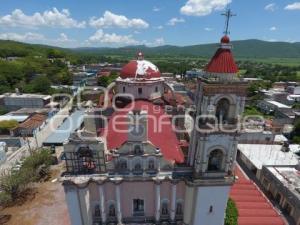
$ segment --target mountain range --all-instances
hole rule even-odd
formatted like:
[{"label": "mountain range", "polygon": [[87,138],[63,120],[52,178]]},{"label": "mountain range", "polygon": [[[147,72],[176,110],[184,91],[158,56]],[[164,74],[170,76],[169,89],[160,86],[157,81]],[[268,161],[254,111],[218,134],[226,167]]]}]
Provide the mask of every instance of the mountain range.
[{"label": "mountain range", "polygon": [[[13,41],[1,41],[0,43],[0,55],[2,55],[3,51],[8,52],[12,52],[19,51],[25,54],[29,52],[31,54],[44,52],[52,48],[59,49],[68,53],[81,54],[79,53],[98,55],[118,55],[122,56],[135,55],[139,51],[143,51],[144,55],[155,56],[186,56],[207,58],[212,56],[219,44],[205,44],[186,46],[177,46],[167,45],[155,47],[139,46],[131,46],[116,48],[109,48],[105,47],[95,48],[92,47],[88,48],[61,48],[42,45],[27,44]],[[299,65],[300,63],[300,42],[293,43],[285,42],[271,42],[253,39],[250,40],[232,41],[233,48],[233,52],[236,58],[241,59],[270,58],[299,58]]]},{"label": "mountain range", "polygon": [[[154,55],[185,56],[193,56],[206,58],[212,56],[219,44],[202,44],[198,45],[185,46],[183,47],[167,45],[155,47],[139,46],[131,46],[119,48],[81,48],[73,49],[73,51],[80,52],[84,52],[114,55],[121,55],[136,54],[136,52],[140,50],[144,52],[144,54]],[[300,58],[300,42],[293,43],[285,42],[271,42],[252,39],[250,40],[234,41],[232,42],[233,48],[233,52],[236,58]]]}]

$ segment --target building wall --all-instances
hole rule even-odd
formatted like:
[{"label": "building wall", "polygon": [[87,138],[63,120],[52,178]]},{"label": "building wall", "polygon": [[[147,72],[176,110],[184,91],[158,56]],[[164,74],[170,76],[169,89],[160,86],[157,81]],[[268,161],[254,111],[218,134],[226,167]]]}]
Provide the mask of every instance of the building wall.
[{"label": "building wall", "polygon": [[121,196],[122,202],[121,204],[123,217],[129,217],[133,216],[132,211],[133,213],[133,199],[143,199],[144,201],[145,216],[153,216],[155,211],[155,186],[153,182],[125,182],[121,184]]},{"label": "building wall", "polygon": [[[157,81],[150,83],[136,83],[118,82],[117,80],[117,92],[120,94],[129,94],[133,95],[135,99],[153,99],[158,98],[162,96],[164,92],[164,87],[163,85],[164,81]],[[138,89],[141,88],[142,88],[142,94],[139,94]],[[158,91],[156,92],[155,88],[156,89],[157,87]],[[125,93],[124,91],[123,87],[124,89],[125,87]]]},{"label": "building wall", "polygon": [[[261,172],[260,181],[262,185],[265,190],[269,195],[269,197],[273,198],[280,208],[284,210],[285,209],[287,204],[291,206],[292,208],[291,212],[290,212],[289,216],[291,216],[296,224],[299,225],[300,219],[300,199],[293,195],[289,189],[282,183],[270,172],[269,173],[268,169],[264,166]],[[279,195],[280,196],[280,200],[276,197]]]},{"label": "building wall", "polygon": [[[177,202],[184,203],[186,192],[186,186],[184,182],[175,183],[171,183],[171,181],[164,181],[157,183],[153,181],[136,181],[115,183],[108,182],[101,184],[90,182],[87,186],[83,184],[84,187],[79,187],[71,185],[65,185],[66,201],[67,202],[72,225],[88,225],[93,224],[93,220],[94,218],[96,205],[100,206],[102,212],[104,211],[105,216],[101,215],[103,220],[104,216],[106,221],[108,217],[109,205],[114,203],[116,212],[116,219],[120,214],[120,221],[133,218],[133,199],[139,199],[144,200],[144,217],[156,218],[157,212],[161,213],[161,209],[163,202],[168,202],[169,217],[175,219],[176,207]],[[120,191],[120,198],[118,198],[117,191],[118,187]],[[118,216],[118,204],[120,204],[120,213]],[[159,196],[157,190],[157,184],[159,187]],[[101,195],[101,188],[103,191],[103,195]],[[161,204],[156,204],[158,200]],[[183,211],[186,209],[183,206]]]},{"label": "building wall", "polygon": [[43,98],[31,97],[4,97],[4,105],[7,109],[12,110],[16,110],[22,108],[43,108],[46,104],[50,103],[50,99],[48,100],[44,100]]},{"label": "building wall", "polygon": [[230,186],[210,186],[208,187],[197,187],[195,191],[195,195],[196,203],[194,206],[194,213],[192,225],[220,225],[224,224],[225,213],[229,194]]}]

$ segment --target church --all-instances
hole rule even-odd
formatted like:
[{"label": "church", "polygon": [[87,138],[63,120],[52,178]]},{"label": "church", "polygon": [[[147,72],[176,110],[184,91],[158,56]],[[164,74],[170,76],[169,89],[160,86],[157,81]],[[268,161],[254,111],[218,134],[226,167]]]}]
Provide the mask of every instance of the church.
[{"label": "church", "polygon": [[136,60],[131,61],[123,67],[120,77],[115,82],[116,95],[127,104],[114,110],[102,128],[97,130],[96,134],[83,131],[79,131],[71,135],[64,147],[66,170],[61,179],[63,184],[70,218],[72,225],[145,224],[212,225],[223,225],[230,189],[235,180],[234,170],[239,136],[238,122],[244,108],[247,84],[238,77],[238,69],[233,56],[230,40],[226,31],[226,35],[222,37],[217,51],[203,71],[203,76],[197,80],[197,90],[195,94],[195,109],[192,114],[186,115],[192,118],[192,130],[187,141],[183,142],[179,137],[174,120],[176,113],[169,113],[168,108],[176,106],[171,106],[166,103],[155,104],[161,98],[167,87],[158,67],[144,59],[143,53],[139,53]]}]

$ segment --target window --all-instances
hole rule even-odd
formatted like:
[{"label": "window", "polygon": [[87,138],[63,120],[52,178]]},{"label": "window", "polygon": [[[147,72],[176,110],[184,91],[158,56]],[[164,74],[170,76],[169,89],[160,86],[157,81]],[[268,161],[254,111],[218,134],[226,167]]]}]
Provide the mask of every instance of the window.
[{"label": "window", "polygon": [[95,207],[94,216],[96,217],[100,217],[101,215],[100,206],[97,204]]},{"label": "window", "polygon": [[263,185],[267,190],[269,186],[269,183],[267,179],[265,178],[264,177],[262,184],[263,182]]},{"label": "window", "polygon": [[213,212],[213,208],[212,204],[209,208],[209,213],[212,213]]},{"label": "window", "polygon": [[123,87],[123,93],[127,92],[126,91],[126,89],[124,85]]},{"label": "window", "polygon": [[127,161],[125,159],[121,159],[119,162],[119,168],[122,169],[127,169]]},{"label": "window", "polygon": [[278,204],[282,203],[281,202],[281,194],[279,193],[277,193],[275,199]]},{"label": "window", "polygon": [[223,152],[221,150],[217,149],[218,150],[214,150],[209,154],[208,167],[208,171],[219,171],[223,170]]},{"label": "window", "polygon": [[155,166],[154,159],[150,159],[149,161],[148,168],[150,170],[154,170],[155,168]]},{"label": "window", "polygon": [[142,167],[140,163],[139,162],[135,164],[134,168],[137,172],[138,171],[142,170]]},{"label": "window", "polygon": [[142,149],[140,145],[135,145],[134,150],[134,154],[138,155],[143,154],[143,153]]},{"label": "window", "polygon": [[142,92],[142,88],[138,88],[138,94],[140,94],[141,96]]},{"label": "window", "polygon": [[286,203],[284,209],[285,212],[289,215],[291,215],[292,211],[292,206],[288,203]]},{"label": "window", "polygon": [[133,202],[133,212],[136,213],[144,213],[144,200],[138,199],[134,199]]},{"label": "window", "polygon": [[183,209],[182,211],[183,207],[182,209],[182,203],[180,202],[178,202],[176,206],[176,215],[182,215],[183,213]]},{"label": "window", "polygon": [[168,206],[168,202],[164,202],[162,203],[162,207],[161,214],[164,215],[168,215],[169,213]]},{"label": "window", "polygon": [[222,99],[218,101],[220,102],[217,103],[216,110],[216,116],[218,120],[218,121],[222,123],[227,121],[228,120],[230,104],[229,100],[225,98]]},{"label": "window", "polygon": [[158,92],[158,87],[156,85],[155,90],[155,92]]},{"label": "window", "polygon": [[115,217],[116,215],[115,211],[115,207],[114,204],[111,204],[109,207],[109,212],[108,213],[109,217]]}]

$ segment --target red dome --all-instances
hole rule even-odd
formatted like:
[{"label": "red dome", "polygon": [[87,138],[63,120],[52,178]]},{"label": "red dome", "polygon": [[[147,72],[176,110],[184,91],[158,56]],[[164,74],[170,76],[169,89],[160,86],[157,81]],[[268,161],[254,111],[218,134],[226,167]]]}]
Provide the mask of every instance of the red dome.
[{"label": "red dome", "polygon": [[146,60],[132,60],[122,68],[120,76],[122,79],[131,78],[143,78],[147,79],[156,78],[160,78],[161,76],[161,74],[159,70],[155,65],[150,62]]},{"label": "red dome", "polygon": [[229,44],[230,42],[230,38],[226,35],[221,38],[221,43],[225,44]]}]

